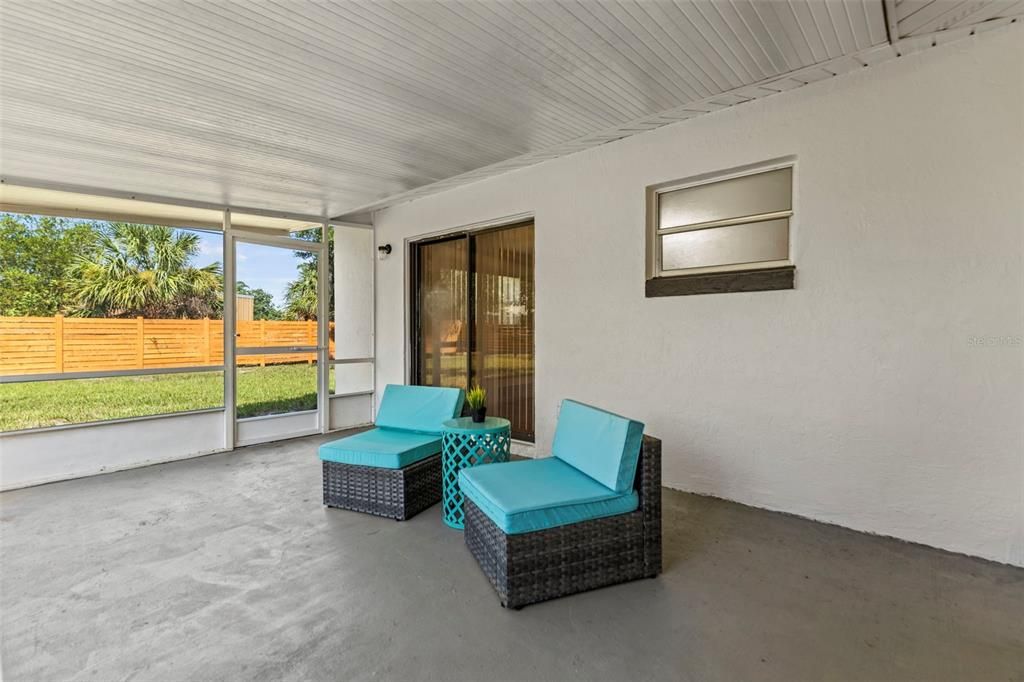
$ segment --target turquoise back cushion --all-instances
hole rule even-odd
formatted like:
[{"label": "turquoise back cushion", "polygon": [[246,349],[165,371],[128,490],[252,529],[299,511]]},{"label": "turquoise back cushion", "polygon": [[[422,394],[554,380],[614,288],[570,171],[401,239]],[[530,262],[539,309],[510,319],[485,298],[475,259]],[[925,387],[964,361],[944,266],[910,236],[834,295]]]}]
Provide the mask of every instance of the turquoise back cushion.
[{"label": "turquoise back cushion", "polygon": [[440,435],[443,422],[461,414],[464,396],[463,391],[457,388],[410,386],[388,384],[385,389],[375,423],[379,427],[399,429]]},{"label": "turquoise back cushion", "polygon": [[567,399],[562,402],[552,449],[554,455],[590,477],[617,492],[626,492],[632,488],[641,446],[644,424],[576,401]]}]

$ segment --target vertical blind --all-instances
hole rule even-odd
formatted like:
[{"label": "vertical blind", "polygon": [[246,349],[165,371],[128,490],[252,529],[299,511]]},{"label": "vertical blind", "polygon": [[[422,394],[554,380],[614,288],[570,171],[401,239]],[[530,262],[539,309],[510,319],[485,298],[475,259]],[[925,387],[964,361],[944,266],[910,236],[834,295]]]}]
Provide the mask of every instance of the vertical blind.
[{"label": "vertical blind", "polygon": [[488,391],[488,412],[510,419],[514,436],[521,439],[533,441],[534,433],[534,227],[530,224],[487,232],[471,237],[475,242],[475,314],[473,355],[471,366],[473,380]]},{"label": "vertical blind", "polygon": [[416,295],[417,341],[416,364],[417,370],[416,383],[420,385],[456,387],[464,389],[468,388],[468,279],[469,261],[468,241],[463,237],[423,245],[418,248]]},{"label": "vertical blind", "polygon": [[421,385],[454,386],[466,388],[477,383],[488,391],[488,414],[511,420],[513,438],[532,441],[534,436],[534,226],[530,223],[463,235],[416,246],[414,331],[416,338],[414,378]]}]

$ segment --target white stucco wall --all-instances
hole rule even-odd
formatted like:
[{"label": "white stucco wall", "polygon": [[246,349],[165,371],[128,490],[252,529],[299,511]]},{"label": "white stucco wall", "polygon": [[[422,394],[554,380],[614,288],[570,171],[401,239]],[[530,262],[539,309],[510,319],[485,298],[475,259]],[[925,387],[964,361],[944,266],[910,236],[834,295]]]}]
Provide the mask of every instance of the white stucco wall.
[{"label": "white stucco wall", "polygon": [[[1015,564],[1024,564],[1024,348],[1021,344],[973,346],[971,337],[1024,336],[1024,27],[1016,26],[925,52],[380,212],[375,217],[377,241],[397,248],[377,269],[377,387],[405,380],[407,295],[403,241],[409,237],[525,212],[536,214],[536,371],[538,451],[548,451],[560,398],[575,397],[637,418],[664,441],[664,482],[668,485]],[[652,184],[791,155],[798,157],[792,250],[797,267],[797,289],[788,291],[646,299],[644,295],[644,187]]]},{"label": "white stucco wall", "polygon": [[373,289],[375,254],[374,238],[371,230],[363,228],[336,226],[334,230],[334,264],[335,272],[334,283],[335,319],[344,322],[337,325],[335,331],[335,356],[340,359],[373,358]]},{"label": "white stucco wall", "polygon": [[92,475],[192,457],[223,451],[225,431],[223,409],[203,412],[143,418],[10,433],[0,434],[0,490],[4,490]]}]

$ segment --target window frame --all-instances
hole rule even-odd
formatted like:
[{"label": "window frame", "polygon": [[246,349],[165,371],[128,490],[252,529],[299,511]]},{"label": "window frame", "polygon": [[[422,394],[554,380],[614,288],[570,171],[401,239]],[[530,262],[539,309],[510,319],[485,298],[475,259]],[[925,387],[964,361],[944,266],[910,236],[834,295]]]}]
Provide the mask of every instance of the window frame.
[{"label": "window frame", "polygon": [[[50,208],[43,204],[0,204],[0,212],[38,217],[45,216],[65,219],[104,222],[133,222],[163,226],[171,229],[215,235],[222,246],[223,284],[221,291],[226,301],[235,301],[235,260],[233,244],[235,240],[328,254],[318,260],[319,317],[327,320],[336,289],[328,289],[327,269],[334,270],[335,250],[331,248],[331,231],[339,227],[371,230],[372,226],[331,220],[324,217],[240,208],[235,215],[244,215],[245,224],[232,226],[233,209],[229,206],[195,205],[185,201],[175,203],[162,199],[150,199],[147,203],[217,211],[221,219],[216,222],[188,218],[178,219],[144,213],[122,213],[112,210],[85,211],[75,208]],[[199,373],[222,372],[221,397],[217,406],[129,416],[116,416],[96,420],[0,430],[0,443],[5,437],[31,433],[40,433],[213,413],[223,413],[225,438],[219,451],[233,450],[239,444],[236,435],[238,420],[236,413],[233,375],[237,368],[235,345],[224,338],[224,363],[212,365],[18,374],[0,374],[0,387],[16,384]],[[371,300],[369,325],[371,342],[369,357],[330,358],[329,322],[322,325],[318,345],[324,348],[318,359],[318,409],[294,414],[318,413],[318,433],[326,433],[361,425],[370,421],[336,426],[331,405],[336,399],[338,405],[348,404],[347,399],[375,395],[376,365],[372,345],[374,324]],[[337,365],[369,363],[371,376],[369,389],[336,393],[330,391],[330,373]],[[294,220],[307,224],[305,230],[322,229],[320,243],[299,239],[277,228],[248,224],[254,216],[270,219]],[[80,193],[81,189],[58,184],[27,188]],[[234,304],[226,304],[221,318],[226,326],[234,318]],[[83,194],[87,197],[119,199],[113,195]],[[247,419],[274,418],[282,415],[266,415]],[[376,266],[375,258],[371,263],[371,278]],[[120,199],[138,199],[134,194]],[[372,417],[372,399],[369,404],[369,413]]]},{"label": "window frame", "polygon": [[[201,365],[101,370],[84,370],[61,372],[42,372],[22,374],[0,374],[0,386],[33,383],[48,383],[123,378],[165,376],[179,374],[189,374],[225,372],[227,367],[223,364],[217,365]],[[113,417],[43,426],[32,426],[5,430],[0,428],[0,438],[27,433],[40,433],[86,427],[217,412],[224,411],[226,406],[223,388],[219,405],[138,415]],[[136,216],[108,215],[102,212],[70,210],[52,210],[31,206],[6,206],[0,206],[0,212],[35,217],[52,217],[57,219],[111,223],[128,221]],[[167,220],[153,219],[141,216],[137,219],[143,224],[158,225],[173,230],[215,236],[219,239],[223,229],[209,225],[192,224],[188,219],[179,224]],[[222,283],[221,294],[226,291]]]},{"label": "window frame", "polygon": [[[790,157],[746,166],[725,171],[708,173],[688,178],[651,185],[646,188],[646,212],[645,233],[647,296],[680,295],[687,293],[719,293],[767,289],[792,288],[792,272],[795,268],[792,239],[796,215],[797,164],[795,158]],[[768,212],[754,215],[665,228],[660,227],[660,196],[669,193],[784,169],[791,169],[791,206],[789,210]],[[663,269],[662,237],[673,234],[738,225],[746,225],[786,218],[788,222],[787,258],[774,260],[676,269]],[[747,278],[747,285],[723,285],[729,275],[734,281],[743,273],[765,274],[773,271],[782,274],[783,278],[767,277]],[[688,279],[695,280],[691,291],[677,283]],[[709,290],[696,280],[716,281]],[[779,286],[787,279],[790,286]]]}]

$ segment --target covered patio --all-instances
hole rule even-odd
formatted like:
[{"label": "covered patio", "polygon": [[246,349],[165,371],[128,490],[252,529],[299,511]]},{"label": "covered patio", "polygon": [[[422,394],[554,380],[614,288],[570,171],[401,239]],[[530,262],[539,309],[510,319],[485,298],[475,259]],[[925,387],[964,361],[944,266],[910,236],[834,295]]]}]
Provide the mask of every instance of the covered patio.
[{"label": "covered patio", "polygon": [[1003,680],[1024,675],[1024,0],[503,0],[77,2],[0,0],[0,676],[5,680]]}]

